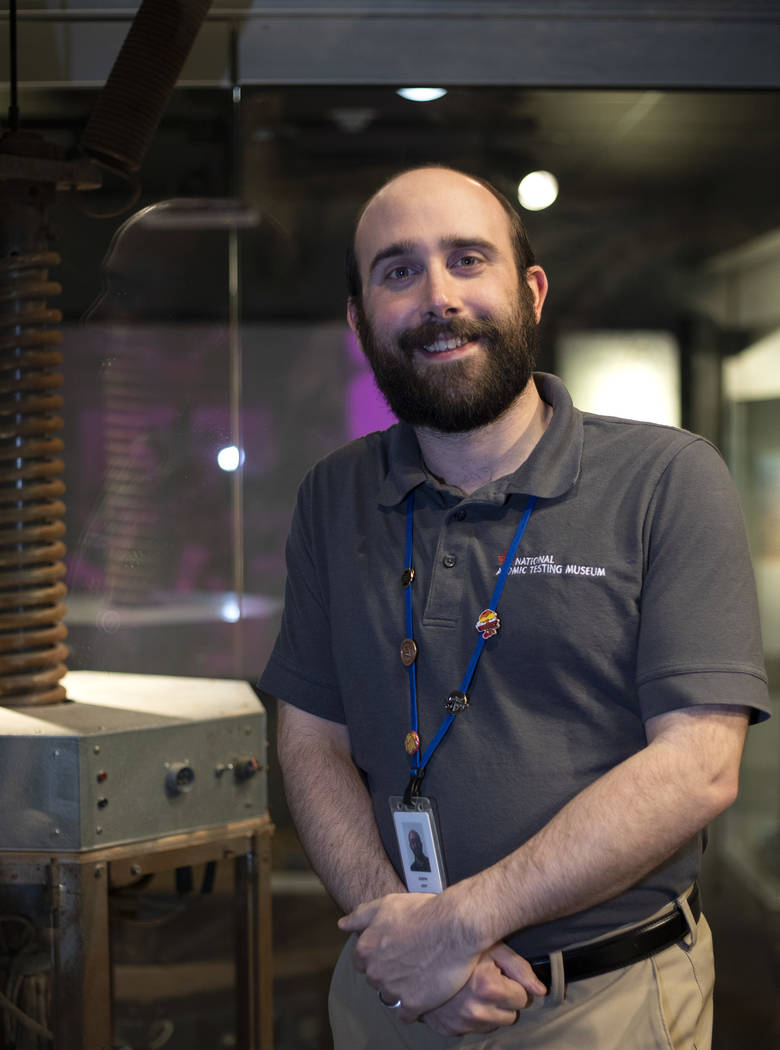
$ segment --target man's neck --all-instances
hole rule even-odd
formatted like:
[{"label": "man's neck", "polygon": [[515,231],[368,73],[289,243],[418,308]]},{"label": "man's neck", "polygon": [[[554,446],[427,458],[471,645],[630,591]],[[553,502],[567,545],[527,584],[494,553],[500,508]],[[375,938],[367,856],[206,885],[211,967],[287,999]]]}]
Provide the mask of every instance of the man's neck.
[{"label": "man's neck", "polygon": [[426,428],[414,428],[426,467],[437,479],[469,495],[490,481],[512,473],[524,463],[546,430],[552,416],[552,409],[539,395],[535,382],[531,379],[524,390],[506,412],[494,422],[473,431],[452,434]]}]

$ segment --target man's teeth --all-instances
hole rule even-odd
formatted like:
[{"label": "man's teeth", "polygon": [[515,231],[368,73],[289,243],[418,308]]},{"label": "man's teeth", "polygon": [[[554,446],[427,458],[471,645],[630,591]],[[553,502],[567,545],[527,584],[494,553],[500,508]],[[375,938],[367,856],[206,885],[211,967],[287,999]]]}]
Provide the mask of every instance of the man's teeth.
[{"label": "man's teeth", "polygon": [[451,337],[448,339],[439,338],[435,343],[424,345],[424,349],[428,352],[435,353],[456,349],[466,344],[470,340]]}]

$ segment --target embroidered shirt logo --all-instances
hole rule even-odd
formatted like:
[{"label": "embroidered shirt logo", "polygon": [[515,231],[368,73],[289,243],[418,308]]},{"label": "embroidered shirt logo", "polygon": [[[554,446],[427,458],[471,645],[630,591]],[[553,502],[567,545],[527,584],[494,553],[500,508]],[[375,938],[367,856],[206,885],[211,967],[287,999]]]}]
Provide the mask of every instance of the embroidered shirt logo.
[{"label": "embroidered shirt logo", "polygon": [[[549,552],[538,554],[517,554],[509,571],[508,575],[540,575],[606,577],[607,573],[606,567],[601,566],[562,562],[558,560],[554,554]],[[506,558],[506,552],[498,556],[498,563],[497,576]]]}]

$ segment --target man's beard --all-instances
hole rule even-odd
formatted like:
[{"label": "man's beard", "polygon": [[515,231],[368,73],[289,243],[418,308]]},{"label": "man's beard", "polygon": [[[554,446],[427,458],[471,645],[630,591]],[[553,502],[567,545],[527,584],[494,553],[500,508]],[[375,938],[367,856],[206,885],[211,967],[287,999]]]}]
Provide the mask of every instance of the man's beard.
[{"label": "man's beard", "polygon": [[[411,425],[451,433],[471,431],[494,421],[508,409],[525,388],[532,374],[536,359],[537,329],[532,316],[531,296],[525,294],[509,316],[498,319],[487,317],[476,319],[455,318],[448,322],[430,322],[400,333],[394,347],[379,342],[360,302],[356,304],[357,335],[374,373],[377,385],[397,417]],[[423,346],[433,344],[438,337],[482,341],[481,352],[459,360],[436,362],[418,369],[415,358]]]}]

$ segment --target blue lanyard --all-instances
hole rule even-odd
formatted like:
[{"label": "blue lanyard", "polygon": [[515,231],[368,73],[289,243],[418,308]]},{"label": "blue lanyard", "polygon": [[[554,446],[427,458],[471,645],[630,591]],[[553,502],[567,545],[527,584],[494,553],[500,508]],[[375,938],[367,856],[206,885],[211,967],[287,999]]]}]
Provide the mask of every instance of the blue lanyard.
[{"label": "blue lanyard", "polygon": [[[413,541],[414,489],[407,497],[405,558],[406,564],[405,579],[409,581],[405,586],[405,623],[407,638],[413,642],[412,581],[414,577],[412,562]],[[536,496],[530,496],[500,571],[488,607],[495,612],[507,577],[536,501]],[[411,763],[411,781],[406,796],[419,793],[419,785],[430,759],[454,721],[457,712],[447,715],[433,738],[421,756],[419,746]],[[416,659],[408,667],[410,693],[410,719],[412,734],[418,734],[418,708],[416,678]],[[465,698],[486,641],[486,634],[480,633],[459,691]]]}]

